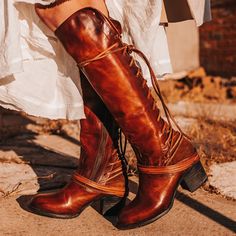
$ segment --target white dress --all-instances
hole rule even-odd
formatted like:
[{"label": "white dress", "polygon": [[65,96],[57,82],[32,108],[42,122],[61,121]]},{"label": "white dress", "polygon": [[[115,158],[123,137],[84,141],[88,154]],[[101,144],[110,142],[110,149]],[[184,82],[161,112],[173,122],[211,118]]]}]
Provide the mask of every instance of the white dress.
[{"label": "white dress", "polygon": [[[79,119],[84,118],[83,105],[80,86],[79,73],[75,63],[72,59],[65,51],[60,43],[53,33],[44,25],[35,13],[33,3],[39,2],[48,4],[51,1],[23,0],[0,0],[0,105],[6,108],[25,112],[31,115],[44,117],[52,119]],[[152,65],[157,76],[171,72],[171,66],[164,27],[159,25],[162,5],[162,0],[157,0],[153,1],[149,0],[118,0],[114,1],[108,0],[106,2],[111,17],[120,21],[123,27],[123,38],[127,43],[131,43],[146,54]],[[147,68],[143,67],[144,73],[147,79],[149,78]]]}]

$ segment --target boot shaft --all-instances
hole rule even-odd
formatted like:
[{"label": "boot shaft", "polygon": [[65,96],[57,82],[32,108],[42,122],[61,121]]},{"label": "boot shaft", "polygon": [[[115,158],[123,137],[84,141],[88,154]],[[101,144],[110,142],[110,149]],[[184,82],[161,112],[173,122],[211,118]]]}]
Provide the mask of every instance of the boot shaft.
[{"label": "boot shaft", "polygon": [[118,147],[119,132],[119,128],[116,123],[114,119],[100,98],[89,83],[83,73],[81,73],[81,86],[83,94],[84,108],[86,119],[82,119],[80,122],[81,130],[80,134],[81,152],[77,173],[93,181],[98,182],[105,182],[106,175],[110,173],[114,170],[122,168],[117,151]]},{"label": "boot shaft", "polygon": [[[102,98],[104,102],[115,118],[127,138],[135,148],[139,164],[150,166],[159,166],[173,164],[178,161],[187,156],[191,156],[195,151],[190,142],[181,134],[175,130],[161,118],[159,110],[143,77],[140,69],[136,64],[134,58],[130,55],[132,51],[138,51],[122,43],[120,33],[111,21],[95,9],[85,8],[75,13],[69,18],[57,29],[55,33],[62,42],[65,48],[68,52],[76,61],[86,75],[96,91]],[[184,146],[185,156],[181,155],[182,146]],[[146,58],[142,53],[141,57]],[[159,96],[161,101],[163,97]]]}]

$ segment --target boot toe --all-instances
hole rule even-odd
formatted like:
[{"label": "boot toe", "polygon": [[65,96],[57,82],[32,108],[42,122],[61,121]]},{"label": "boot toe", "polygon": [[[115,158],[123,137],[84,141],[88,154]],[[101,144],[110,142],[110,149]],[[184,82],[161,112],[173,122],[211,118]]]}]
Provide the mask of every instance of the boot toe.
[{"label": "boot toe", "polygon": [[53,213],[52,209],[50,202],[50,196],[44,195],[39,194],[39,195],[34,196],[31,200],[29,205],[29,209],[40,214],[46,213],[45,214],[49,213]]},{"label": "boot toe", "polygon": [[128,206],[127,206],[123,208],[118,217],[118,221],[116,227],[120,229],[124,229],[128,228],[128,227],[136,222],[137,222],[135,215],[134,215],[132,210],[134,210]]},{"label": "boot toe", "polygon": [[126,229],[133,228],[137,227],[142,224],[142,222],[146,219],[147,215],[144,213],[146,212],[144,206],[143,208],[142,204],[137,205],[130,203],[130,204],[123,208],[118,217],[117,228],[122,229]]},{"label": "boot toe", "polygon": [[123,208],[118,217],[117,228],[122,229],[130,229],[146,225],[153,222],[154,221],[159,218],[163,215],[168,211],[168,207],[164,204],[160,204],[160,201],[153,201],[150,199],[145,201],[141,201],[135,200],[125,207]]}]

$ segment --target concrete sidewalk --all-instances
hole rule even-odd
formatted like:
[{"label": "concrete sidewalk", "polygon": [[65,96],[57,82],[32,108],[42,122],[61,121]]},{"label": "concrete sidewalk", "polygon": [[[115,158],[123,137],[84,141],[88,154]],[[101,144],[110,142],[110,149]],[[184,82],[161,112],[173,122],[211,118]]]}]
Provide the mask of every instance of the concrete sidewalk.
[{"label": "concrete sidewalk", "polygon": [[[39,188],[45,190],[57,187],[61,187],[70,177],[70,175],[76,167],[80,150],[78,141],[72,141],[56,135],[29,135],[14,137],[0,146],[0,236],[10,235],[19,236],[43,236],[47,235],[51,236],[64,235],[78,236],[131,235],[169,235],[198,235],[215,236],[235,235],[236,231],[236,201],[228,200],[219,195],[211,194],[201,189],[192,194],[183,190],[180,188],[173,207],[169,213],[160,219],[153,223],[144,227],[126,231],[118,231],[112,223],[97,212],[94,208],[90,207],[86,208],[79,217],[68,220],[54,219],[35,215],[24,210],[25,205],[25,198],[21,195],[34,194]],[[130,180],[130,199],[134,197],[137,190],[137,178],[133,176]]]},{"label": "concrete sidewalk", "polygon": [[[125,231],[120,231],[115,228],[112,223],[106,219],[91,207],[86,208],[79,217],[68,220],[55,219],[38,216],[23,210],[19,205],[15,197],[3,198],[0,201],[0,215],[1,219],[0,224],[0,235],[28,236],[55,235],[67,235],[100,236],[109,235],[113,236],[124,235],[177,235],[195,235],[218,236],[235,235],[236,227],[235,221],[236,219],[236,206],[235,202],[224,199],[220,196],[212,195],[202,190],[199,190],[193,194],[182,191],[178,193],[177,198],[171,211],[165,216],[153,223],[144,227]],[[132,179],[132,190],[136,189],[135,179]]]}]

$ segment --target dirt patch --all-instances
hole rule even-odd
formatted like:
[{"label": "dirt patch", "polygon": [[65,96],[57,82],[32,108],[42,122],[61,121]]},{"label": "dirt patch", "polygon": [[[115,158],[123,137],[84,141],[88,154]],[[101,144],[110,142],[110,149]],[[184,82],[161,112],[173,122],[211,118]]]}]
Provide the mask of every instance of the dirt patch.
[{"label": "dirt patch", "polygon": [[[188,129],[187,133],[191,138],[201,157],[202,161],[207,173],[209,173],[209,168],[212,164],[219,163],[231,162],[236,160],[236,145],[235,147],[236,139],[236,123],[232,122],[227,122],[207,120],[199,119],[201,120],[197,120],[192,124],[190,129]],[[136,161],[133,153],[130,146],[128,148],[127,155],[126,155],[129,162],[131,174],[133,173],[137,173],[136,166]]]},{"label": "dirt patch", "polygon": [[[174,80],[160,81],[160,86],[163,94],[167,102],[174,103],[181,101],[186,101],[196,103],[205,103],[209,104],[213,103],[222,104],[236,104],[236,78],[226,78],[210,76],[206,76],[204,70],[201,68],[194,72],[187,77],[180,80]],[[236,160],[236,118],[235,116],[235,121],[225,121],[206,119],[202,118],[196,119],[196,121],[188,131],[189,136],[192,138],[203,160],[207,170],[210,165],[214,163],[222,163]]]},{"label": "dirt patch", "polygon": [[[236,145],[235,147],[236,139],[236,124],[233,122],[227,122],[207,120],[198,120],[200,121],[193,126],[189,133],[192,138],[195,145],[199,153],[203,164],[209,177],[211,175],[210,168],[213,164],[217,164],[222,163],[231,162],[236,160]],[[204,189],[212,193],[220,194],[220,192],[208,182],[204,185]],[[232,199],[227,197],[225,198]]]},{"label": "dirt patch", "polygon": [[214,76],[209,76],[205,75],[204,69],[199,69],[199,70],[182,79],[178,80],[171,80],[159,81],[159,83],[162,93],[165,98],[167,102],[174,103],[181,101],[189,101],[199,103],[215,103],[232,104],[236,103],[236,77],[229,78],[225,78]]}]

